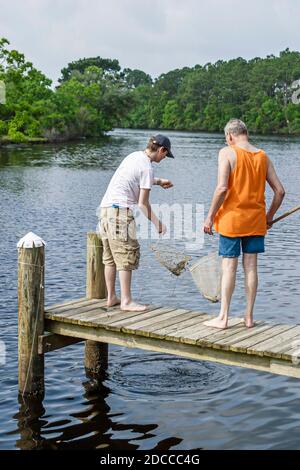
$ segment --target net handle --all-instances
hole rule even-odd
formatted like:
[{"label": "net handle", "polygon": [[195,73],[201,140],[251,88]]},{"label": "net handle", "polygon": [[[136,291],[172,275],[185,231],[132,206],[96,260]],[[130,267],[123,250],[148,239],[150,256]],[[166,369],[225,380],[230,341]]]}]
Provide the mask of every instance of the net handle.
[{"label": "net handle", "polygon": [[299,210],[300,210],[300,205],[299,205],[295,207],[286,212],[271,222],[273,223],[269,224],[272,225],[275,223],[276,223],[281,220],[287,217],[293,213]]}]

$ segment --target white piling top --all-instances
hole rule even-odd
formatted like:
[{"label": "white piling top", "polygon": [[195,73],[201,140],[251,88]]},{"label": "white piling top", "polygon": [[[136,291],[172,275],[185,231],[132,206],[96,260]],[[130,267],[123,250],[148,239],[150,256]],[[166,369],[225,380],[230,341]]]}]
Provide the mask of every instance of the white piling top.
[{"label": "white piling top", "polygon": [[45,246],[46,242],[40,237],[32,232],[29,232],[22,238],[18,241],[17,246],[19,248],[32,248],[36,247]]}]

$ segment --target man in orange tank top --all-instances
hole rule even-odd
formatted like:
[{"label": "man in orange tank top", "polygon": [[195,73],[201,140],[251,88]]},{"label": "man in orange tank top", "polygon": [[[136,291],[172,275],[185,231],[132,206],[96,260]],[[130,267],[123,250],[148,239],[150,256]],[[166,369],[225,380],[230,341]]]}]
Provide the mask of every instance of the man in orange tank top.
[{"label": "man in orange tank top", "polygon": [[[274,216],[283,201],[285,192],[272,163],[264,151],[255,147],[250,143],[247,128],[244,122],[238,119],[231,119],[224,128],[227,145],[219,152],[218,175],[218,182],[207,217],[204,224],[204,232],[211,235],[213,226],[220,235],[219,248],[219,254],[222,258],[222,271],[221,304],[219,316],[203,324],[208,326],[222,329],[227,328],[230,304],[235,285],[238,258],[242,248],[245,280],[246,303],[245,318],[245,325],[249,328],[253,326],[253,310],[258,286],[257,265],[257,254],[264,252],[264,237],[267,231],[271,227]],[[273,200],[267,212],[265,205],[265,185],[267,181],[274,193]]]}]

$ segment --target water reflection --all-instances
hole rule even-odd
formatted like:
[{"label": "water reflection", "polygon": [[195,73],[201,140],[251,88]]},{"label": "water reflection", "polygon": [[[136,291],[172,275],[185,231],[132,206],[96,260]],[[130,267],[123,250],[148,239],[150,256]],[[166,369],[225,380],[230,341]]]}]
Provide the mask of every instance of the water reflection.
[{"label": "water reflection", "polygon": [[[94,379],[83,382],[84,391],[83,398],[84,409],[77,411],[71,415],[79,423],[73,424],[70,419],[48,421],[41,399],[19,398],[20,411],[14,416],[18,423],[18,432],[20,437],[16,442],[16,447],[22,450],[64,450],[89,449],[134,450],[139,448],[139,442],[154,437],[153,431],[157,428],[157,424],[122,424],[123,413],[113,414],[107,402],[107,398],[111,392],[110,388],[105,385],[103,379]],[[158,443],[156,448],[168,450],[180,443],[182,439],[170,437]],[[114,433],[124,437],[115,438]],[[54,433],[56,437],[51,437]]]}]

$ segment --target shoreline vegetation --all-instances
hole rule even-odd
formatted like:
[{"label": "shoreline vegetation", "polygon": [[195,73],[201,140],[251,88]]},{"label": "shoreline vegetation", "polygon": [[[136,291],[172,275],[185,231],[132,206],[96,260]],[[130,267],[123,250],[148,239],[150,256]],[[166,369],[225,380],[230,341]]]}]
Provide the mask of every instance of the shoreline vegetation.
[{"label": "shoreline vegetation", "polygon": [[258,57],[248,60],[241,58],[172,70],[155,79],[141,70],[121,69],[118,60],[98,57],[80,59],[70,63],[62,71],[56,87],[51,88],[52,82],[19,52],[10,48],[8,39],[0,38],[0,146],[16,144],[40,144],[87,140],[105,136],[107,132],[115,128],[152,129],[204,132],[220,132],[230,118],[235,117],[245,120],[251,133],[266,135],[300,136],[300,52],[286,49],[277,56],[269,55],[265,58]]}]

